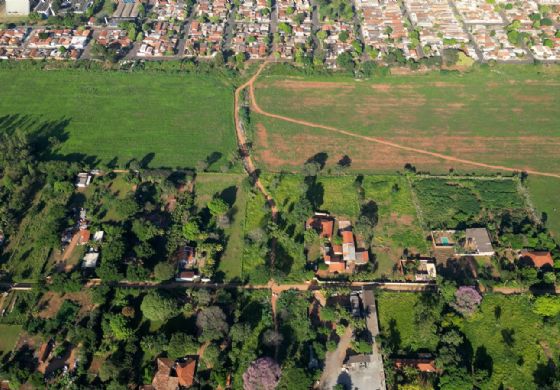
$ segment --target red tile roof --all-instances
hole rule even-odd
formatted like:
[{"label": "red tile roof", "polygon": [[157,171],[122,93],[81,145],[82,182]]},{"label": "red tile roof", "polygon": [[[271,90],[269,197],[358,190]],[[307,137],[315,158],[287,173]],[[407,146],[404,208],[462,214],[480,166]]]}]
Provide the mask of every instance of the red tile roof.
[{"label": "red tile roof", "polygon": [[340,272],[344,272],[345,270],[345,266],[344,262],[331,262],[329,265],[329,269],[328,269],[330,273]]},{"label": "red tile roof", "polygon": [[178,362],[175,368],[179,381],[179,385],[186,387],[192,386],[194,382],[194,377],[196,370],[196,360],[191,358],[187,358],[184,362]]},{"label": "red tile roof", "polygon": [[554,262],[550,252],[542,251],[523,251],[521,254],[521,258],[525,258],[529,259],[533,262],[534,266],[538,268],[542,268],[543,266],[548,265],[552,267],[554,266]]},{"label": "red tile roof", "polygon": [[90,239],[90,231],[86,229],[84,229],[79,231],[79,241],[78,239],[79,244],[80,244],[84,245],[88,243]]},{"label": "red tile roof", "polygon": [[342,235],[343,244],[354,244],[354,237],[352,231],[344,231],[340,234]]},{"label": "red tile roof", "polygon": [[399,368],[406,366],[413,367],[422,372],[436,372],[437,368],[435,366],[435,360],[431,359],[422,359],[395,359],[394,362],[396,367]]}]

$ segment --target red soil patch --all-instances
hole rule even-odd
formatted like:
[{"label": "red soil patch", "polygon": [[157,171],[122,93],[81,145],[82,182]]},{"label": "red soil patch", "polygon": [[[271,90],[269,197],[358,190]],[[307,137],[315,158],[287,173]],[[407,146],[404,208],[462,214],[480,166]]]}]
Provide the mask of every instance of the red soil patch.
[{"label": "red soil patch", "polygon": [[86,291],[71,293],[67,293],[63,295],[50,291],[47,291],[43,296],[39,302],[38,307],[42,308],[38,314],[38,317],[47,319],[52,318],[57,314],[62,304],[66,300],[70,300],[77,303],[81,306],[79,313],[80,317],[92,311],[95,306],[90,299],[89,293]]},{"label": "red soil patch", "polygon": [[356,87],[353,85],[348,83],[334,82],[320,82],[298,81],[289,79],[287,80],[279,80],[272,83],[272,86],[279,88],[295,91],[305,90],[312,89],[319,89],[323,90],[325,89],[348,90],[352,90]]}]

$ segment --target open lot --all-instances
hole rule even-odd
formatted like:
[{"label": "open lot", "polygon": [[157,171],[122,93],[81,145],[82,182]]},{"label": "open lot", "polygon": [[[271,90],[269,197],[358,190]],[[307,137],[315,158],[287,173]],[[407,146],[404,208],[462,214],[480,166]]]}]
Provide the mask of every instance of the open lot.
[{"label": "open lot", "polygon": [[546,214],[546,224],[550,232],[556,239],[560,238],[560,202],[558,201],[560,192],[560,180],[552,178],[544,178],[531,176],[528,180],[528,186],[530,193],[530,198],[535,208],[540,212]]},{"label": "open lot", "polygon": [[438,339],[435,322],[438,319],[431,317],[422,321],[417,321],[417,312],[423,310],[423,302],[420,294],[412,293],[378,291],[376,294],[379,316],[380,330],[383,336],[394,348],[394,350],[411,352],[412,351],[435,351],[438,343]]},{"label": "open lot", "polygon": [[425,223],[431,228],[437,228],[442,227],[455,228],[464,223],[471,223],[484,220],[488,218],[497,217],[507,212],[513,215],[527,214],[524,199],[518,191],[518,184],[516,179],[469,179],[437,178],[414,178],[413,183],[413,188],[419,201]]},{"label": "open lot", "polygon": [[0,356],[11,351],[15,346],[22,328],[22,325],[14,325],[0,324],[0,334],[2,335],[0,338]]},{"label": "open lot", "polygon": [[209,167],[216,170],[229,158],[228,153],[235,149],[236,144],[233,128],[233,99],[232,86],[222,80],[208,76],[183,74],[103,72],[71,70],[57,71],[18,69],[0,71],[0,121],[9,122],[7,127],[35,130],[41,126],[48,137],[55,136],[62,141],[57,153],[76,160],[86,158],[93,162],[112,163],[123,166],[132,158],[143,160],[152,167],[193,167],[197,161],[207,159],[212,153],[217,161]]},{"label": "open lot", "polygon": [[[272,76],[264,77],[255,85],[258,104],[265,111],[351,131],[361,135],[376,136],[400,144],[485,163],[523,169],[530,168],[553,172],[560,172],[560,160],[555,152],[560,144],[560,121],[555,103],[560,97],[558,75],[555,68],[502,66],[492,69],[476,69],[469,73],[434,73],[396,77],[390,76],[367,81],[328,77],[296,77]],[[303,161],[318,148],[332,156],[347,154],[356,162],[353,168],[373,171],[401,169],[408,161],[421,169],[440,171],[448,167],[439,160],[424,156],[418,156],[416,161],[406,152],[374,143],[333,134],[327,130],[315,129],[274,119],[261,120],[257,115],[254,121],[257,125],[256,144],[260,159],[272,167],[287,167],[290,161]],[[456,169],[474,170],[455,165]]]},{"label": "open lot", "polygon": [[492,369],[492,375],[488,384],[483,388],[492,389],[501,387],[506,388],[522,388],[526,389],[543,388],[534,384],[535,378],[546,380],[547,376],[543,375],[546,371],[547,360],[559,355],[560,347],[560,336],[558,327],[553,323],[543,323],[543,319],[532,312],[530,299],[529,295],[510,296],[487,294],[484,298],[479,312],[469,319],[463,322],[463,330],[471,344],[475,355],[480,347],[484,347],[490,358]]}]

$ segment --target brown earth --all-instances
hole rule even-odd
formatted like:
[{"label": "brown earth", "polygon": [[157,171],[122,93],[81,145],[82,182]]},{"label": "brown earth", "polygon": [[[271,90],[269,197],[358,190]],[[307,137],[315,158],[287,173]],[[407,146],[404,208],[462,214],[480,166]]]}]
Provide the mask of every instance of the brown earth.
[{"label": "brown earth", "polygon": [[64,294],[63,296],[52,291],[48,291],[42,297],[37,306],[43,309],[38,313],[38,317],[46,319],[54,317],[58,312],[62,304],[66,300],[70,300],[77,303],[81,306],[79,313],[79,317],[91,312],[95,306],[91,301],[88,291],[69,293]]}]

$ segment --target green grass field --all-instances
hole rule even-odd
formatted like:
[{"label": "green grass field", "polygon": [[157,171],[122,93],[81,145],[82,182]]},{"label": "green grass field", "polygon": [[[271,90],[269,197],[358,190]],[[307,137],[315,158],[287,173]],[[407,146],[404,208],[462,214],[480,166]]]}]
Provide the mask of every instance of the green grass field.
[{"label": "green grass field", "polygon": [[530,176],[528,180],[528,186],[530,193],[530,198],[535,208],[542,213],[546,213],[547,218],[546,225],[551,233],[556,239],[560,238],[560,204],[559,199],[560,195],[560,179]]},{"label": "green grass field", "polygon": [[[560,331],[556,323],[544,324],[541,318],[531,311],[530,295],[508,296],[496,294],[486,294],[479,311],[470,319],[463,322],[463,331],[467,336],[472,345],[474,353],[480,347],[485,347],[492,360],[492,376],[489,382],[483,389],[509,388],[514,389],[532,389],[543,388],[534,385],[534,376],[538,368],[546,365],[549,357],[556,358],[560,350]],[[508,345],[502,335],[504,330],[513,334],[513,342]],[[500,316],[495,315],[497,307],[500,307]]]},{"label": "green grass field", "polygon": [[76,159],[85,156],[106,164],[116,157],[118,166],[123,166],[132,158],[148,160],[150,167],[193,167],[197,161],[206,159],[214,153],[218,160],[210,168],[216,170],[225,163],[236,146],[233,119],[233,86],[220,79],[202,75],[153,73],[97,72],[92,71],[64,70],[43,71],[18,69],[14,70],[0,70],[0,123],[16,118],[20,123],[6,126],[35,129],[46,124],[48,133],[67,139],[63,141],[57,153]]},{"label": "green grass field", "polygon": [[22,329],[22,325],[14,325],[0,324],[0,356],[11,351],[14,347],[18,339],[20,333]]},{"label": "green grass field", "polygon": [[[418,322],[415,320],[416,316],[416,310],[422,310],[421,295],[416,293],[411,293],[379,291],[376,294],[378,308],[380,329],[384,338],[394,345],[396,350],[407,351],[435,351],[438,342],[438,338],[435,333],[435,324],[430,321]],[[438,319],[432,318],[432,322]]]},{"label": "green grass field", "polygon": [[[472,160],[518,168],[531,168],[560,173],[560,159],[556,151],[560,142],[560,120],[555,104],[560,98],[558,68],[529,66],[499,66],[492,69],[476,69],[468,73],[437,73],[403,76],[391,76],[364,81],[341,77],[317,76],[302,77],[263,76],[256,85],[257,99],[261,108],[269,112],[340,128],[364,135],[382,137],[401,144]],[[257,137],[257,145],[268,150],[268,163],[272,166],[281,162],[300,161],[318,147],[333,156],[348,153],[356,163],[354,168],[381,171],[402,168],[407,161],[422,169],[438,171],[452,166],[463,171],[472,171],[472,167],[446,163],[424,156],[411,156],[398,150],[345,136],[334,135],[334,140],[330,132],[268,118],[262,121],[268,136]],[[261,116],[256,116],[254,123],[261,121]]]}]

